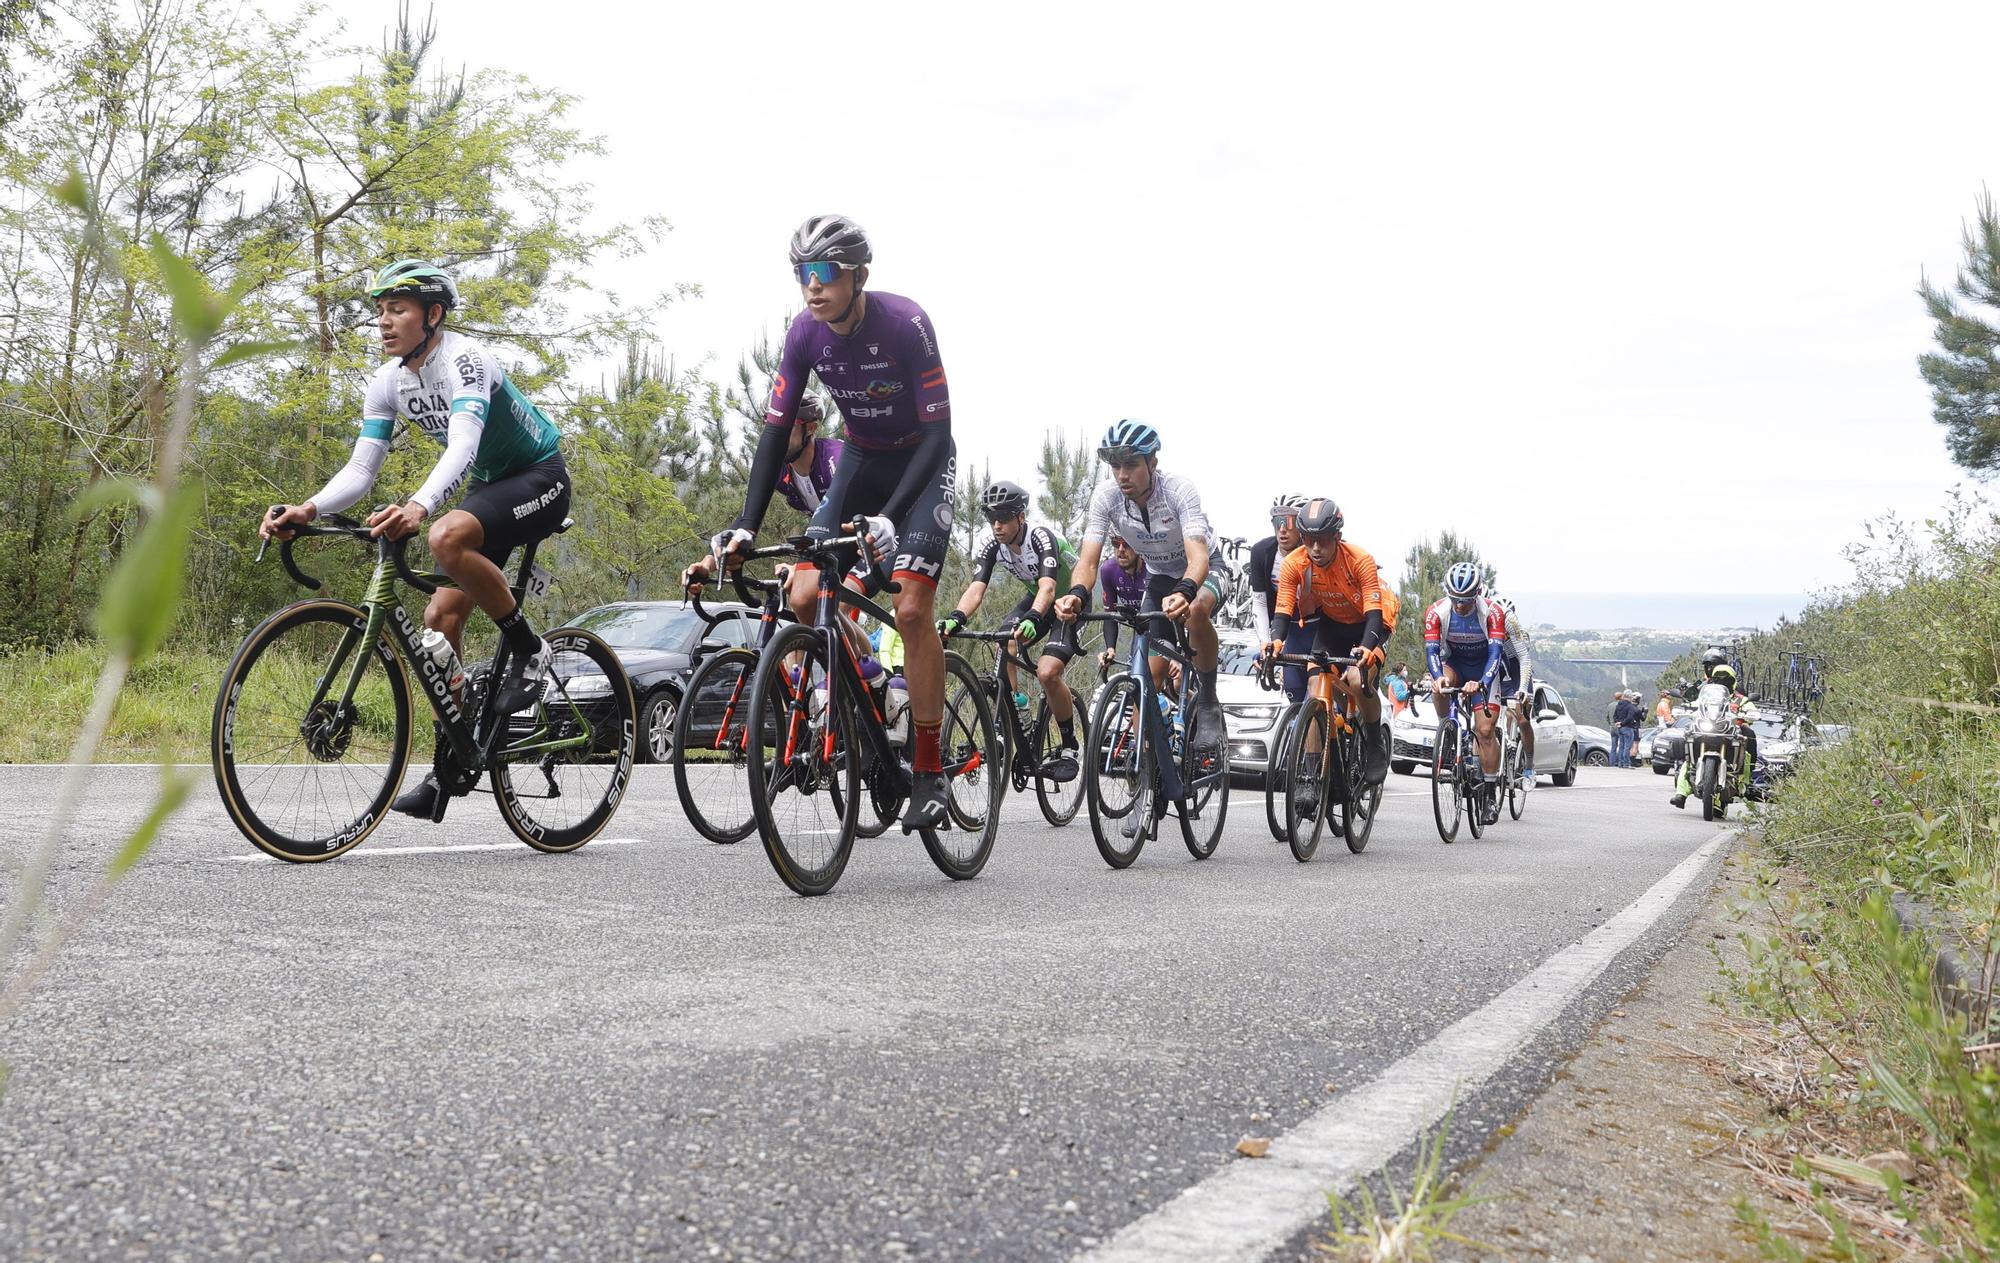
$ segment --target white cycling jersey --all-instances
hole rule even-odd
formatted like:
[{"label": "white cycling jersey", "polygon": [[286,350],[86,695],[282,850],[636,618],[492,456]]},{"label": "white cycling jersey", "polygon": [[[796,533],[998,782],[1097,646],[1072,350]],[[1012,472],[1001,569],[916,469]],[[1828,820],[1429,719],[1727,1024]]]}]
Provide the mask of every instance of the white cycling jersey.
[{"label": "white cycling jersey", "polygon": [[1188,559],[1186,539],[1200,537],[1209,547],[1211,569],[1220,567],[1212,529],[1195,486],[1185,477],[1155,469],[1151,492],[1143,504],[1136,504],[1127,499],[1114,480],[1098,485],[1090,501],[1083,541],[1101,543],[1114,532],[1122,536],[1144,560],[1150,573],[1178,578],[1185,576]]},{"label": "white cycling jersey", "polygon": [[431,515],[456,494],[468,474],[489,483],[551,457],[559,448],[559,434],[553,423],[513,385],[491,350],[449,329],[439,334],[423,366],[412,371],[398,359],[383,363],[371,377],[365,395],[360,435],[351,459],[311,501],[322,514],[349,508],[366,493],[382,467],[397,418],[404,419],[444,446],[445,452],[423,485],[411,498]]}]

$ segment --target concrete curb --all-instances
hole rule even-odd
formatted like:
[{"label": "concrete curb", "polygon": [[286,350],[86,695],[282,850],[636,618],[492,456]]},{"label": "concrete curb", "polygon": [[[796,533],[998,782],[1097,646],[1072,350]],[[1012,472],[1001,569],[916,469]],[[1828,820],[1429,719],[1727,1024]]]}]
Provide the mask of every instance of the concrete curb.
[{"label": "concrete curb", "polygon": [[1900,891],[1891,895],[1890,905],[1904,933],[1921,935],[1934,945],[1936,953],[1932,983],[1940,1001],[1947,1009],[1960,1013],[1977,1026],[1992,1012],[1997,971],[2000,967],[2000,956],[1990,954],[1983,960],[1969,958],[1961,949],[1965,940],[1957,925],[1947,916],[1926,905],[1912,895]]}]

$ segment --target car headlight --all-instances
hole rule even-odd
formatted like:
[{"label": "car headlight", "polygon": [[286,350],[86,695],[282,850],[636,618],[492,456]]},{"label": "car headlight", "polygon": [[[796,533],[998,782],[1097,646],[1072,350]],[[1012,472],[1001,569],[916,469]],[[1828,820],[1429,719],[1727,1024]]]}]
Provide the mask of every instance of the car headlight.
[{"label": "car headlight", "polygon": [[1234,718],[1261,724],[1270,722],[1278,713],[1280,707],[1275,704],[1255,703],[1225,704],[1222,709],[1227,717]]},{"label": "car headlight", "polygon": [[600,673],[573,676],[562,683],[562,690],[570,699],[581,699],[607,696],[612,692],[608,676]]}]

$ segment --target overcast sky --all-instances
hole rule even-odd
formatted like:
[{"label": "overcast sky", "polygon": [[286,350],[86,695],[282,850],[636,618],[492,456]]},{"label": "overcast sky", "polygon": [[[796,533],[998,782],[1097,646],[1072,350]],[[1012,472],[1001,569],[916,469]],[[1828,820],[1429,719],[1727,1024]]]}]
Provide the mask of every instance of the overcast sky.
[{"label": "overcast sky", "polygon": [[[664,246],[614,278],[626,293],[694,281],[704,289],[659,329],[683,365],[710,355],[717,375],[798,304],[784,243],[806,214],[838,210],[868,226],[878,255],[870,285],[914,298],[932,314],[951,379],[959,458],[1027,483],[1044,430],[1089,431],[1138,415],[1164,433],[1163,466],[1193,475],[1224,531],[1257,535],[1275,491],[1333,495],[1346,509],[1350,538],[1393,563],[1419,534],[1467,532],[1514,590],[1800,592],[1844,579],[1840,548],[1881,512],[1923,516],[1956,480],[1914,364],[1931,330],[1913,290],[1921,273],[1952,275],[1963,221],[1995,165],[1995,108],[1979,55],[2000,37],[2000,6],[1874,7],[1848,18],[1823,5],[1426,6],[673,4],[617,6],[438,0],[445,59],[513,68],[580,96],[579,123],[607,137],[612,160],[593,166],[595,222],[664,213],[676,228]],[[375,38],[388,5],[337,4],[356,38]]]}]

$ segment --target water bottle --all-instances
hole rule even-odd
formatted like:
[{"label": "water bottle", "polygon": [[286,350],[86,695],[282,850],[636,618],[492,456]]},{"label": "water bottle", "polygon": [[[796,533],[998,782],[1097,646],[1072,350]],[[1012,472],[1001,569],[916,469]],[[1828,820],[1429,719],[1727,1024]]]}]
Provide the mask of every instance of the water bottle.
[{"label": "water bottle", "polygon": [[858,665],[858,671],[863,681],[872,689],[879,689],[884,682],[885,672],[883,666],[877,658],[871,655],[862,657]]},{"label": "water bottle", "polygon": [[435,666],[451,691],[457,692],[465,685],[466,676],[460,658],[444,634],[434,629],[427,629],[420,640],[419,652]]},{"label": "water bottle", "polygon": [[900,745],[906,741],[909,733],[907,683],[901,674],[888,677],[884,707],[884,717],[888,738],[892,744]]},{"label": "water bottle", "polygon": [[1016,690],[1013,694],[1013,702],[1021,733],[1026,734],[1032,732],[1032,723],[1033,719],[1028,696],[1023,692]]}]

